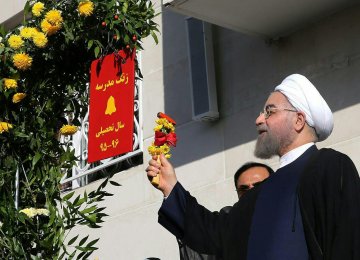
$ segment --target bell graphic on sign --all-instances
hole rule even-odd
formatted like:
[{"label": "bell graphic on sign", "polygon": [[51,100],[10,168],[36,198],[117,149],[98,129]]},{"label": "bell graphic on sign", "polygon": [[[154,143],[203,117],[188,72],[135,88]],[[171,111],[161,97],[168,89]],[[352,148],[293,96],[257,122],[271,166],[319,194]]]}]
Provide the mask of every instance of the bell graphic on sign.
[{"label": "bell graphic on sign", "polygon": [[107,102],[107,105],[105,113],[107,115],[111,115],[111,114],[116,112],[115,100],[113,96],[110,96]]}]

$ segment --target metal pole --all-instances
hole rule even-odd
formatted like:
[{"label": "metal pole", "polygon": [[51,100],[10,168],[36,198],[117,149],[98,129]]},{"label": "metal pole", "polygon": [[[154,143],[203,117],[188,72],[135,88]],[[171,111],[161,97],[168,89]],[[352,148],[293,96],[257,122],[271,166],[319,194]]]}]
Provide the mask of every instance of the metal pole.
[{"label": "metal pole", "polygon": [[19,167],[17,167],[15,181],[15,189],[16,187],[15,196],[15,208],[18,209],[19,195]]}]

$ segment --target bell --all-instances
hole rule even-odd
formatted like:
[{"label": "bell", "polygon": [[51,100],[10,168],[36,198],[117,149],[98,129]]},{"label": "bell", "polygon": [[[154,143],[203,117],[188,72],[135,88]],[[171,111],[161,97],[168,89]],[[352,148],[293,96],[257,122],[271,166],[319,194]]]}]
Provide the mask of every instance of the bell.
[{"label": "bell", "polygon": [[116,112],[115,100],[113,96],[110,96],[107,102],[107,107],[105,113],[107,115],[111,115],[111,114]]}]

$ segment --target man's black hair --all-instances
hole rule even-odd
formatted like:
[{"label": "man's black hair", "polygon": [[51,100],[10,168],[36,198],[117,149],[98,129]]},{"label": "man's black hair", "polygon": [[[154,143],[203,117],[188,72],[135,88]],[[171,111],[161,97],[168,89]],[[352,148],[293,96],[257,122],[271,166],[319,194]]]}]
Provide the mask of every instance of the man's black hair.
[{"label": "man's black hair", "polygon": [[236,172],[234,176],[234,180],[235,186],[236,188],[237,181],[241,174],[247,170],[253,167],[261,167],[266,168],[269,174],[270,175],[274,173],[273,169],[267,165],[262,163],[254,162],[247,162],[239,168]]}]

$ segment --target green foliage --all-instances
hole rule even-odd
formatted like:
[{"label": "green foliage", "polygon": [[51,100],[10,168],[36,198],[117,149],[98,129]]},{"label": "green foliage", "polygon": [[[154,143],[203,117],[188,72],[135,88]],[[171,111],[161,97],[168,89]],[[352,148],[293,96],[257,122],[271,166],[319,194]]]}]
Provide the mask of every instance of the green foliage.
[{"label": "green foliage", "polygon": [[[91,61],[102,56],[122,49],[128,52],[142,49],[141,40],[151,35],[157,43],[157,24],[153,21],[156,15],[150,0],[93,0],[93,11],[85,15],[78,12],[79,0],[43,0],[44,8],[39,17],[33,14],[34,1],[27,1],[24,10],[24,20],[22,26],[9,32],[0,27],[0,102],[0,183],[0,259],[87,259],[95,249],[98,239],[89,240],[88,236],[82,237],[76,236],[71,238],[67,237],[72,228],[79,225],[95,228],[99,228],[105,216],[104,208],[98,208],[97,203],[112,195],[104,191],[109,179],[107,177],[97,190],[74,197],[74,192],[61,196],[59,183],[64,174],[68,172],[77,160],[72,149],[65,144],[61,144],[59,130],[63,124],[79,125],[77,118],[83,117],[87,111],[89,72]],[[59,10],[63,21],[51,25],[60,27],[52,31],[43,24],[50,10]],[[31,67],[27,68],[16,66],[13,59],[17,53],[27,53],[32,59]],[[35,32],[45,32],[45,39],[40,47],[35,44]],[[16,47],[8,41],[12,35],[21,35],[23,43]],[[27,39],[22,34],[22,27],[37,28],[33,35]],[[25,93],[26,97],[15,104],[13,99],[17,93]],[[9,87],[4,79],[16,80],[17,87]],[[65,118],[69,114],[73,114],[75,119],[67,123]],[[25,209],[33,209],[35,216],[21,211]],[[18,190],[16,186],[16,172],[19,173]],[[141,72],[137,67],[137,75],[141,78]],[[112,185],[121,186],[115,182],[110,181]],[[40,213],[39,209],[47,211]]]}]

